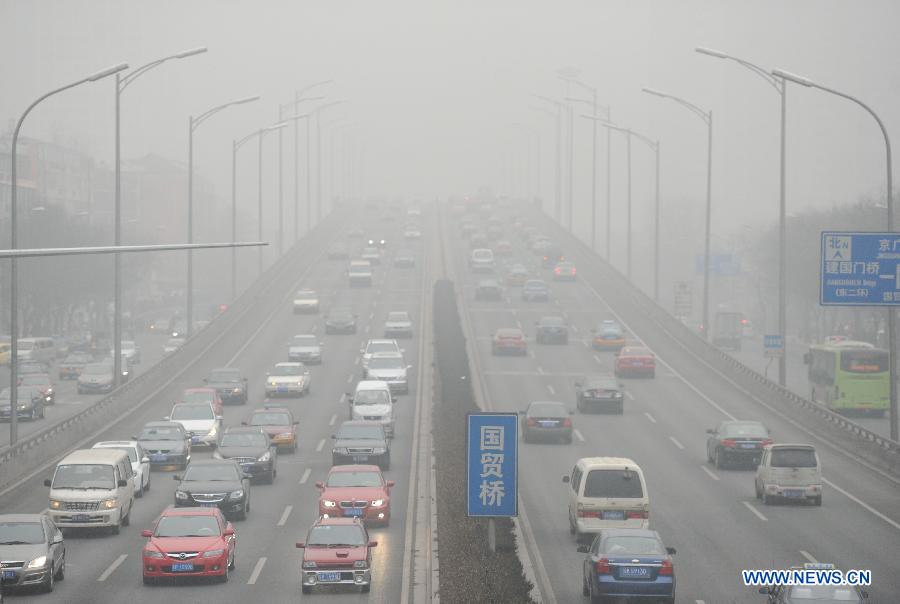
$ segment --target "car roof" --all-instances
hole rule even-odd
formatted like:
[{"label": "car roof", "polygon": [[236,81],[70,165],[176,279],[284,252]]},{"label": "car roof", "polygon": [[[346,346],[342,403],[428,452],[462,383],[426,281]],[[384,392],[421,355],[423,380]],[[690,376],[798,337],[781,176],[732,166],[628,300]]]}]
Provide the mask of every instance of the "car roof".
[{"label": "car roof", "polygon": [[381,473],[381,470],[379,466],[370,464],[348,464],[344,465],[338,465],[330,467],[329,473],[348,472],[371,471]]},{"label": "car roof", "polygon": [[118,440],[116,441],[101,441],[94,444],[91,448],[106,448],[129,447],[136,447],[140,445],[137,441],[129,440]]},{"label": "car roof", "polygon": [[595,467],[614,469],[628,469],[640,471],[640,466],[630,458],[599,456],[601,457],[589,457],[578,459],[577,464],[589,469]]},{"label": "car roof", "polygon": [[402,359],[404,355],[400,352],[394,351],[382,351],[373,353],[371,358],[376,359],[381,359],[385,358],[390,359]]},{"label": "car roof", "polygon": [[179,422],[165,421],[152,421],[146,423],[143,427],[172,427],[180,429],[184,427]]},{"label": "car roof", "polygon": [[378,422],[367,420],[347,420],[341,423],[341,427],[345,426],[356,426],[360,425],[367,426],[376,426],[381,428],[382,424]]},{"label": "car roof", "polygon": [[230,426],[225,429],[224,434],[245,434],[249,433],[256,434],[266,434],[264,430],[259,426]]},{"label": "car roof", "polygon": [[183,390],[183,393],[208,393],[215,394],[216,392],[215,388],[205,387],[193,387],[191,388],[187,388]]},{"label": "car roof", "polygon": [[100,463],[108,463],[112,464],[118,462],[123,455],[127,457],[127,453],[120,450],[108,449],[83,449],[72,452],[63,459],[59,464]]},{"label": "car roof", "polygon": [[275,368],[284,367],[302,367],[304,363],[298,362],[279,362],[274,366]]},{"label": "car roof", "polygon": [[606,528],[601,529],[601,533],[604,537],[615,536],[626,536],[647,537],[659,539],[661,542],[661,539],[657,531],[649,529],[637,528]]},{"label": "car roof", "polygon": [[367,345],[386,343],[397,344],[397,341],[394,339],[387,339],[381,338],[383,339],[369,339],[367,343]]},{"label": "car roof", "polygon": [[270,406],[266,406],[259,408],[253,409],[251,413],[255,413],[274,412],[282,412],[291,413],[291,409],[279,404]]},{"label": "car roof", "polygon": [[388,383],[382,380],[362,380],[357,383],[356,388],[357,391],[362,390],[384,390],[389,388]]},{"label": "car roof", "polygon": [[530,280],[526,281],[525,286],[528,286],[529,284],[534,285],[539,285],[546,286],[546,282],[540,279],[528,279]]},{"label": "car roof", "polygon": [[620,356],[631,354],[638,355],[652,355],[653,353],[647,347],[643,346],[634,345],[630,345],[622,348],[620,352]]},{"label": "car roof", "polygon": [[780,443],[772,444],[767,446],[771,449],[805,449],[815,451],[815,446],[810,444],[802,444]]}]

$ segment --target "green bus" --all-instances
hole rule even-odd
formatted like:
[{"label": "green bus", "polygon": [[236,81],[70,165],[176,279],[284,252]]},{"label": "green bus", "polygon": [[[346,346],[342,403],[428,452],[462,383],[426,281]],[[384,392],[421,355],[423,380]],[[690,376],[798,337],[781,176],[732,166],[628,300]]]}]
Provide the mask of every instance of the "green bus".
[{"label": "green bus", "polygon": [[808,378],[810,386],[810,399],[838,412],[863,413],[883,416],[889,406],[889,358],[888,351],[876,348],[870,343],[853,341],[843,341],[811,346],[809,352],[804,355],[804,361],[808,366]]}]

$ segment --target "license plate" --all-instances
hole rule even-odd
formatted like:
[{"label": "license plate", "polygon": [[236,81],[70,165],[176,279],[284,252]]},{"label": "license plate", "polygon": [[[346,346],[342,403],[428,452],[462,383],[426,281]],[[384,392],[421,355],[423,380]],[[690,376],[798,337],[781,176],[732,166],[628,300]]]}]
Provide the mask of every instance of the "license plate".
[{"label": "license plate", "polygon": [[746,449],[755,449],[756,447],[757,446],[753,443],[743,443],[745,444],[741,444],[741,448]]},{"label": "license plate", "polygon": [[317,572],[317,580],[321,582],[335,582],[340,581],[340,572]]},{"label": "license plate", "polygon": [[364,463],[368,461],[369,460],[369,456],[365,455],[354,455],[353,458],[354,462],[359,463]]},{"label": "license plate", "polygon": [[248,464],[241,464],[241,467],[244,472],[249,473],[251,472],[253,465],[252,463]]},{"label": "license plate", "polygon": [[360,508],[349,508],[344,510],[344,515],[350,517],[359,517],[363,516],[364,509]]},{"label": "license plate", "polygon": [[609,511],[602,511],[601,515],[602,519],[607,520],[624,520],[625,516],[624,511],[620,510],[611,510]]},{"label": "license plate", "polygon": [[193,442],[191,443],[196,443],[200,442],[200,436],[194,435],[191,440]]},{"label": "license plate", "polygon": [[174,563],[172,566],[172,572],[183,572],[187,571],[189,572],[194,570],[194,566],[193,563]]},{"label": "license plate", "polygon": [[628,566],[619,568],[619,574],[621,577],[638,578],[645,578],[649,577],[650,573],[650,569],[646,567],[633,567]]},{"label": "license plate", "polygon": [[799,498],[805,496],[805,492],[802,490],[791,489],[789,490],[785,490],[783,493],[784,496],[790,498]]},{"label": "license plate", "polygon": [[217,507],[218,505],[217,503],[207,502],[203,502],[205,503],[200,503],[200,507]]},{"label": "license plate", "polygon": [[277,388],[277,392],[288,392],[288,387],[286,386],[278,386]]},{"label": "license plate", "polygon": [[86,514],[76,514],[72,515],[72,521],[75,522],[89,522],[90,520],[90,516]]},{"label": "license plate", "polygon": [[557,421],[549,420],[545,420],[543,421],[539,421],[539,425],[543,427],[555,427],[559,424],[558,423]]},{"label": "license plate", "polygon": [[631,364],[632,366],[636,367],[640,367],[644,364],[642,362],[638,361],[632,361]]},{"label": "license plate", "polygon": [[2,579],[6,580],[7,579],[16,579],[17,575],[16,571],[12,570],[3,570],[2,575]]},{"label": "license plate", "polygon": [[167,461],[168,456],[165,454],[151,454],[150,457],[150,461],[153,462],[163,462]]}]

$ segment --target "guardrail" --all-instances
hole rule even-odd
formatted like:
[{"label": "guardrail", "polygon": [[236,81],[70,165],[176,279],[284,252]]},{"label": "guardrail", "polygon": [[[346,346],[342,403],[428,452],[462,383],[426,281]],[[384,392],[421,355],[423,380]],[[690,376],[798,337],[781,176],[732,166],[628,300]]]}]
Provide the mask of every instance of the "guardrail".
[{"label": "guardrail", "polygon": [[97,430],[115,424],[136,409],[139,403],[153,396],[190,369],[203,358],[203,354],[210,349],[265,298],[271,288],[283,283],[283,273],[297,269],[298,264],[309,260],[311,251],[318,251],[327,243],[330,230],[337,218],[334,211],[294,248],[277,261],[229,306],[227,310],[219,314],[203,329],[196,333],[179,349],[161,360],[145,372],[128,381],[106,396],[92,403],[82,411],[29,436],[13,445],[6,445],[0,448],[0,488],[4,487],[65,452],[73,445]]}]

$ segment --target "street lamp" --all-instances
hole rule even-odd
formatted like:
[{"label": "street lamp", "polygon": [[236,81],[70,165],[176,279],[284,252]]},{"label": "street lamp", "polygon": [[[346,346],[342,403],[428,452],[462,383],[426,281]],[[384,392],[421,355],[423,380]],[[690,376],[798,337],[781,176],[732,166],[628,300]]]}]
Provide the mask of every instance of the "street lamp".
[{"label": "street lamp", "polygon": [[[316,225],[321,221],[322,213],[321,184],[321,120],[320,113],[327,108],[346,102],[343,100],[336,100],[316,107],[311,113],[315,118],[316,122],[316,170],[317,174],[316,179]],[[307,160],[309,163],[309,154],[307,154]]]},{"label": "street lamp", "polygon": [[[123,91],[133,82],[142,75],[168,61],[186,58],[207,52],[206,46],[179,52],[148,63],[123,76],[121,71],[116,73],[115,101],[115,193],[114,216],[114,245],[121,246],[121,170],[120,147],[121,140],[120,117],[121,96]],[[113,363],[114,387],[119,385],[121,380],[122,298],[121,273],[121,257],[119,253],[114,253],[114,294]]]},{"label": "street lamp", "polygon": [[709,325],[709,287],[710,265],[710,238],[711,216],[711,186],[713,114],[711,110],[705,111],[682,98],[648,88],[642,88],[643,92],[672,100],[686,108],[700,118],[707,126],[708,131],[706,204],[705,219],[703,293],[702,316],[702,329],[704,339],[708,341]]},{"label": "street lamp", "polygon": [[[592,183],[591,206],[591,251],[596,251],[596,164],[597,120],[593,120],[592,127]],[[607,261],[609,261],[609,254],[611,234],[611,184],[610,179],[611,157],[611,131],[607,128],[606,198],[606,239]],[[598,109],[602,109],[605,113],[605,120],[611,123],[611,106],[597,105],[596,88],[591,87],[577,80],[571,80],[585,87],[592,93],[592,101],[567,96],[566,101],[583,103],[591,106],[593,116],[599,116]]]},{"label": "street lamp", "polygon": [[[889,233],[894,231],[894,219],[892,173],[892,154],[890,140],[884,124],[877,114],[867,105],[860,100],[850,95],[816,83],[809,79],[780,69],[775,69],[770,73],[785,82],[789,81],[810,88],[815,88],[851,101],[858,105],[870,114],[879,126],[884,139],[886,154],[886,187],[887,223]],[[897,378],[896,365],[895,313],[893,308],[888,307],[888,331],[890,370],[890,433],[893,440],[898,440]]]},{"label": "street lamp", "polygon": [[[69,89],[85,83],[97,81],[128,68],[128,63],[121,63],[102,70],[76,81],[50,91],[39,97],[26,108],[16,124],[11,143],[10,216],[11,230],[10,247],[14,250],[18,247],[17,227],[17,146],[19,133],[25,119],[34,108],[45,99]],[[17,443],[18,379],[18,362],[17,358],[18,348],[18,289],[17,258],[11,258],[10,317],[11,338],[10,347],[10,445]]]},{"label": "street lamp", "polygon": [[536,160],[534,172],[535,174],[535,193],[539,199],[540,198],[541,186],[541,179],[540,175],[541,167],[541,139],[539,131],[535,128],[529,125],[519,122],[513,122],[512,126],[520,129],[525,132],[534,136],[536,148]]},{"label": "street lamp", "polygon": [[783,353],[778,359],[779,377],[779,383],[783,388],[786,384],[786,360],[787,352],[786,323],[786,224],[785,220],[786,206],[786,93],[785,80],[750,62],[713,49],[697,47],[696,52],[716,58],[732,60],[759,76],[776,90],[781,99],[780,140],[779,224],[779,263],[778,286],[778,332],[781,336],[784,348]]},{"label": "street lamp", "polygon": [[[187,222],[188,238],[188,244],[193,243],[193,134],[197,127],[218,112],[228,107],[255,101],[259,99],[259,95],[239,99],[213,107],[197,117],[189,116],[188,190],[188,218]],[[186,330],[188,339],[192,336],[193,324],[193,249],[187,249],[187,287],[186,296],[187,300],[186,317]]]},{"label": "street lamp", "polygon": [[555,218],[558,223],[562,224],[562,157],[561,153],[562,139],[562,127],[563,105],[560,101],[541,95],[533,94],[532,96],[549,103],[553,104],[557,109],[556,120],[556,170],[555,179],[556,183]]}]

